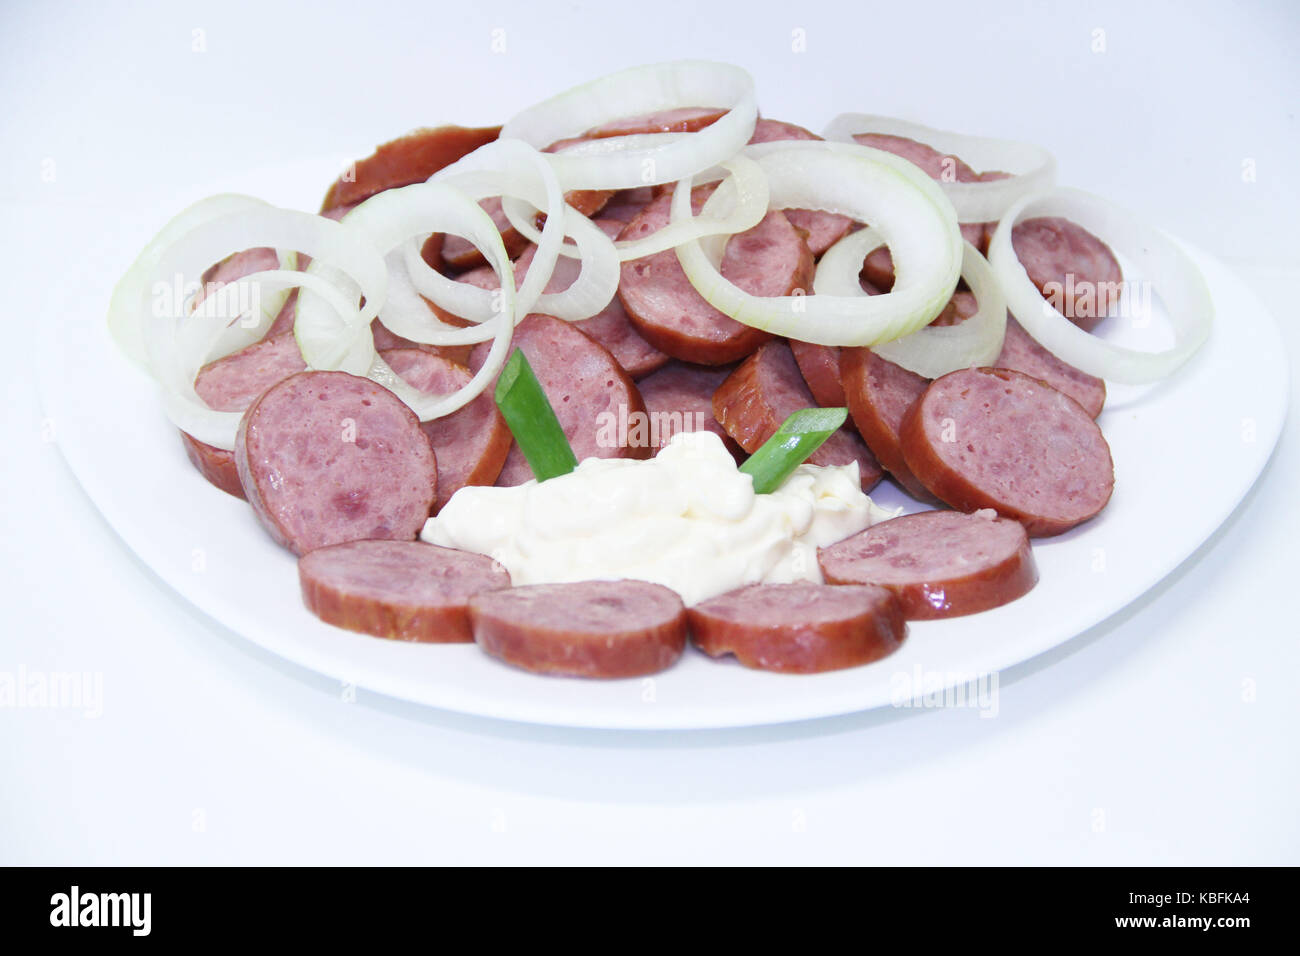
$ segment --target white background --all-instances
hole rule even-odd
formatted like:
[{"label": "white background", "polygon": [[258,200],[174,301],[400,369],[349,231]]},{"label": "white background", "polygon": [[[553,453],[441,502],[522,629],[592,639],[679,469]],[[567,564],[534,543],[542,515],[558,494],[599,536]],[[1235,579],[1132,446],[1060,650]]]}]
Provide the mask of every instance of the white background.
[{"label": "white background", "polygon": [[[350,703],[336,683],[281,663],[193,611],[138,562],[104,524],[63,463],[28,369],[29,338],[88,255],[109,257],[119,273],[159,224],[154,210],[179,207],[226,177],[297,157],[338,157],[338,166],[415,125],[498,123],[539,97],[624,65],[690,55],[732,60],[755,73],[764,114],[817,128],[843,110],[897,114],[945,128],[1042,142],[1058,154],[1062,182],[1104,194],[1228,261],[1270,304],[1294,356],[1300,340],[1293,314],[1300,264],[1297,186],[1300,8],[1293,4],[1089,4],[1087,11],[1028,4],[653,4],[221,3],[200,4],[5,3],[0,9],[0,271],[6,296],[5,431],[0,670],[102,672],[103,716],[68,710],[0,709],[0,863],[337,862],[1300,863],[1295,543],[1300,536],[1296,399],[1279,448],[1257,487],[1216,537],[1143,601],[1056,652],[1003,676],[996,719],[967,710],[880,713],[749,731],[657,734],[599,733],[516,726],[400,705],[362,692]],[[110,289],[74,307],[101,322]],[[267,197],[308,202],[328,185],[304,183],[301,197]],[[792,53],[794,30],[805,31],[807,52]]]}]

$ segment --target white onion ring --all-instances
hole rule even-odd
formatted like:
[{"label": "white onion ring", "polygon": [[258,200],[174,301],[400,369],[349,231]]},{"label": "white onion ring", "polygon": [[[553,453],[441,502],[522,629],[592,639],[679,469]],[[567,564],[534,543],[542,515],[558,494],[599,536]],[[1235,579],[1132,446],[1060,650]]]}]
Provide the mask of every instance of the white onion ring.
[{"label": "white onion ring", "polygon": [[[896,258],[896,283],[890,293],[881,296],[799,295],[766,298],[749,295],[724,278],[718,270],[725,243],[723,237],[684,243],[675,250],[691,283],[710,304],[743,324],[816,344],[843,346],[869,346],[900,337],[925,325],[941,312],[954,290],[961,268],[961,239],[953,209],[938,187],[915,166],[888,153],[860,146],[816,141],[782,141],[751,146],[727,166],[755,161],[768,177],[771,208],[818,209],[873,223]],[[673,219],[691,217],[690,178],[679,184],[673,198]],[[703,209],[718,199],[716,192]]]},{"label": "white onion ring", "polygon": [[[212,411],[197,394],[193,382],[200,366],[216,352],[241,348],[262,337],[267,317],[248,327],[231,324],[235,317],[216,309],[191,311],[174,299],[166,309],[148,298],[156,283],[178,276],[200,275],[206,267],[244,249],[262,246],[299,250],[312,256],[318,272],[295,273],[277,269],[239,281],[264,283],[275,288],[301,287],[300,299],[314,298],[319,313],[331,313],[334,325],[345,330],[367,323],[354,295],[349,296],[319,274],[329,268],[349,275],[348,285],[372,301],[383,301],[387,279],[382,261],[365,237],[335,222],[313,214],[281,209],[257,201],[225,202],[208,205],[207,214],[188,211],[186,231],[174,230],[165,248],[154,244],[147,282],[136,285],[136,317],[148,367],[163,388],[164,407],[175,424],[201,442],[231,450],[241,413]],[[313,364],[304,350],[304,361]]]},{"label": "white onion ring", "polygon": [[391,253],[388,261],[400,267],[404,261],[393,253],[412,237],[433,232],[450,232],[462,236],[481,250],[502,281],[498,297],[499,311],[476,327],[462,330],[445,326],[422,302],[418,309],[402,307],[401,297],[405,288],[400,273],[394,276],[399,308],[393,312],[391,331],[417,341],[436,339],[441,332],[477,334],[471,341],[494,340],[487,358],[465,386],[446,396],[430,396],[411,387],[374,353],[364,374],[393,391],[424,421],[445,416],[465,406],[487,387],[504,365],[520,306],[515,287],[512,264],[494,222],[472,197],[445,183],[425,182],[382,192],[360,204],[347,219],[348,224],[370,235],[376,246]]},{"label": "white onion ring", "polygon": [[501,139],[517,138],[541,149],[614,119],[686,107],[712,106],[729,109],[725,115],[699,132],[683,134],[646,134],[613,138],[592,152],[580,149],[548,155],[564,189],[621,189],[672,182],[698,174],[736,154],[751,138],[757,116],[757,104],[752,76],[738,66],[704,61],[679,61],[626,69],[580,85],[520,112],[503,126]]},{"label": "white onion ring", "polygon": [[[919,375],[932,379],[962,368],[993,365],[1001,351],[1006,325],[1006,302],[989,264],[973,245],[964,241],[961,274],[967,281],[979,307],[976,313],[958,324],[950,326],[926,326],[898,339],[873,346],[873,350],[883,358]],[[847,296],[868,294],[862,288],[860,278],[861,264],[868,254],[882,244],[878,232],[869,228],[844,237],[824,254],[818,265],[814,286],[816,292]]]},{"label": "white onion ring", "polygon": [[[1035,341],[1065,362],[1091,375],[1122,384],[1146,384],[1166,377],[1183,365],[1209,337],[1214,315],[1213,301],[1203,277],[1191,259],[1168,236],[1101,198],[1077,189],[1062,188],[1024,198],[1008,210],[990,242],[989,259],[1013,314]],[[1088,230],[1128,257],[1142,276],[1156,285],[1177,336],[1174,347],[1160,352],[1143,352],[1114,344],[1081,329],[1054,308],[1035,287],[1016,255],[1010,236],[1015,225],[1029,217],[1062,217]]]},{"label": "white onion ring", "polygon": [[1011,205],[1028,194],[1050,188],[1055,184],[1056,160],[1048,150],[1033,144],[953,133],[890,117],[845,113],[834,118],[823,133],[827,140],[853,142],[854,134],[879,133],[913,139],[946,154],[959,156],[974,167],[984,170],[998,170],[1013,173],[1008,179],[979,182],[940,182],[941,186],[952,202],[962,223],[997,222]]}]

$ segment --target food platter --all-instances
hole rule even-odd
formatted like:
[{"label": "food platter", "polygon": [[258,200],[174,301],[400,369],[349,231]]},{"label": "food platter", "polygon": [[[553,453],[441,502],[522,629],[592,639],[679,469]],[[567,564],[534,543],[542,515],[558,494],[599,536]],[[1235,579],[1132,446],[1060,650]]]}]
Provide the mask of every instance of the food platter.
[{"label": "food platter", "polygon": [[[1153,386],[1114,387],[1100,420],[1117,466],[1115,496],[1100,517],[1059,537],[1035,542],[1041,582],[1025,599],[969,618],[914,623],[903,649],[877,664],[815,676],[786,676],[752,671],[690,651],[676,666],[654,677],[612,681],[542,678],[504,666],[471,646],[410,645],[337,630],[316,620],[300,602],[294,557],[271,542],[245,504],[211,487],[189,466],[174,428],[160,410],[155,386],[113,348],[102,316],[115,276],[111,261],[89,258],[77,308],[59,310],[43,330],[38,362],[45,414],[55,425],[59,447],[91,499],[123,540],[163,581],[208,615],[255,644],[308,669],[375,692],[447,710],[531,723],[619,729],[704,728],[767,724],[844,714],[897,703],[1015,665],[1072,639],[1141,597],[1197,550],[1230,515],[1264,468],[1282,426],[1288,386],[1285,356],[1274,322],[1251,292],[1224,265],[1183,244],[1206,278],[1217,312],[1215,330],[1204,347],[1175,377]],[[285,204],[305,206],[304,184],[329,183],[338,164],[310,161],[269,167],[218,185],[223,190],[244,189]],[[1151,322],[1131,323],[1115,332],[1127,344],[1158,349],[1164,325],[1158,306]],[[907,497],[885,482],[872,495],[881,505],[917,508]],[[172,208],[159,204],[156,221],[162,223]]]}]

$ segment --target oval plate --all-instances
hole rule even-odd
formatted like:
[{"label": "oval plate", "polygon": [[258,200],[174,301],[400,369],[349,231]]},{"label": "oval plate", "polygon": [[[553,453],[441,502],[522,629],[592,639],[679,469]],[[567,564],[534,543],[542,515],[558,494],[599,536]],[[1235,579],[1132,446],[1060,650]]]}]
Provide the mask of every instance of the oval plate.
[{"label": "oval plate", "polygon": [[[315,619],[300,603],[295,558],[271,542],[246,504],[209,486],[186,461],[176,430],[164,419],[153,384],[115,351],[103,317],[119,255],[87,255],[78,307],[59,310],[44,328],[38,370],[46,415],[56,424],[59,447],[89,496],[127,545],[167,583],[199,608],[254,643],[303,667],[393,697],[458,712],[532,723],[615,729],[717,728],[777,723],[844,714],[901,702],[1007,668],[1066,642],[1136,600],[1192,554],[1232,512],[1260,474],[1276,442],[1285,415],[1289,371],[1276,325],[1251,291],[1218,261],[1189,248],[1211,288],[1217,311],[1216,328],[1204,348],[1174,379],[1143,389],[1113,388],[1100,421],[1113,450],[1117,476],[1114,497],[1102,515],[1085,526],[1034,545],[1042,580],[1029,595],[1003,608],[966,618],[913,624],[904,647],[890,658],[865,667],[816,676],[785,676],[747,670],[728,659],[718,663],[691,649],[675,667],[652,678],[606,682],[539,677],[499,664],[471,645],[413,645],[376,639],[329,627]],[[305,183],[328,182],[335,164],[317,162],[257,170],[255,186],[266,196],[293,197]],[[1122,341],[1159,347],[1164,327],[1157,309],[1154,321],[1108,320]],[[886,482],[872,496],[883,505],[916,506]],[[159,209],[158,224],[175,210]]]}]

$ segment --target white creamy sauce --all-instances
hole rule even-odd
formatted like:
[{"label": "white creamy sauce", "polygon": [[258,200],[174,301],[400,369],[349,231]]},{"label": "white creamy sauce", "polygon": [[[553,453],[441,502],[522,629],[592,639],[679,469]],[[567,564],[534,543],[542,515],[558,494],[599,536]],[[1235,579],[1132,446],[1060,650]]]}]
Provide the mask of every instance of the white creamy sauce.
[{"label": "white creamy sauce", "polygon": [[690,605],[747,584],[822,580],[815,551],[898,514],[876,506],[860,487],[856,464],[831,467],[801,465],[776,492],[759,496],[716,434],[705,431],[677,434],[655,458],[646,461],[588,458],[568,475],[512,487],[465,487],[456,492],[437,516],[428,520],[420,537],[429,543],[488,555],[507,568],[515,585],[629,578],[664,584]]}]

